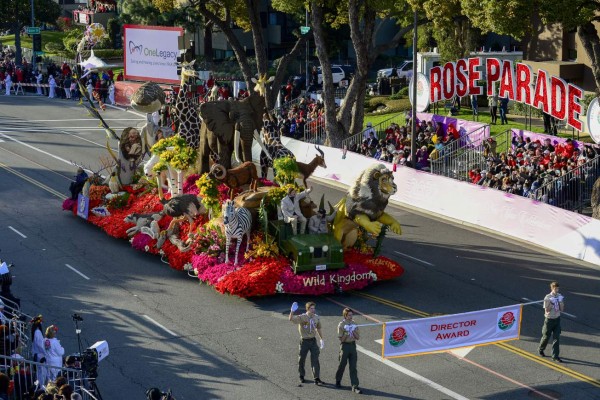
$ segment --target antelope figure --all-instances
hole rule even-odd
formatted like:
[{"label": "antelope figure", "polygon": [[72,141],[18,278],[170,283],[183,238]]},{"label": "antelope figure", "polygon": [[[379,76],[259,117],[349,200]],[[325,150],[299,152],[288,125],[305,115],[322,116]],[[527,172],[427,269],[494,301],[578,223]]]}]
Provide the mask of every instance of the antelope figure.
[{"label": "antelope figure", "polygon": [[313,158],[313,160],[309,163],[296,162],[298,170],[298,175],[302,176],[303,182],[305,187],[308,187],[306,181],[313,173],[317,167],[321,167],[326,168],[324,152],[317,146],[315,146],[316,150],[320,153]]}]

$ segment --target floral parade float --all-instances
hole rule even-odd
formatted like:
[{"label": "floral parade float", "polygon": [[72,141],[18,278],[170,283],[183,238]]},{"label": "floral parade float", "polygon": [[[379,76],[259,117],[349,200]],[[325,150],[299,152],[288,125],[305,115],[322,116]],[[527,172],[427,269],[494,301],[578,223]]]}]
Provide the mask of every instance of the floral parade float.
[{"label": "floral parade float", "polygon": [[[308,234],[303,232],[293,235],[289,224],[282,221],[280,206],[289,189],[304,190],[296,182],[297,177],[308,178],[300,173],[293,157],[274,159],[275,182],[257,178],[256,165],[247,162],[231,169],[214,161],[209,171],[198,168],[197,151],[177,134],[170,136],[163,134],[169,129],[156,126],[150,117],[140,136],[135,128],[126,128],[120,137],[105,124],[92,99],[87,98],[86,108],[106,127],[107,135],[119,138],[119,152],[115,155],[108,145],[111,172],[108,178],[101,178],[98,173],[92,174],[72,197],[64,201],[63,207],[104,230],[109,236],[129,240],[133,249],[157,255],[172,268],[183,271],[221,292],[246,298],[284,293],[319,295],[361,289],[378,281],[390,280],[401,276],[404,270],[398,263],[378,254],[387,229],[400,234],[400,224],[385,212],[389,197],[397,191],[391,173],[383,164],[376,164],[366,169],[335,207],[329,205],[332,222],[328,233]],[[133,107],[149,114],[164,106],[164,94],[153,82],[140,87],[132,98]],[[315,205],[309,198],[300,203],[305,218],[311,218]],[[262,76],[254,90],[263,95],[261,86],[269,82]],[[144,154],[152,154],[143,166]],[[319,209],[324,209],[324,199],[321,198]]]}]

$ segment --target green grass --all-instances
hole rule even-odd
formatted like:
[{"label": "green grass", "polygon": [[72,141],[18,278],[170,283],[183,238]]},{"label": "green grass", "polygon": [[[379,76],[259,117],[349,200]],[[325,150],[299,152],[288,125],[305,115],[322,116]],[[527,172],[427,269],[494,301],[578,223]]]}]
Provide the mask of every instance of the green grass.
[{"label": "green grass", "polygon": [[[42,48],[48,43],[53,42],[62,44],[65,33],[57,31],[41,31],[42,39]],[[15,34],[0,37],[0,42],[4,45],[15,45]],[[25,48],[32,48],[32,38],[26,35],[21,37],[21,46]]]}]

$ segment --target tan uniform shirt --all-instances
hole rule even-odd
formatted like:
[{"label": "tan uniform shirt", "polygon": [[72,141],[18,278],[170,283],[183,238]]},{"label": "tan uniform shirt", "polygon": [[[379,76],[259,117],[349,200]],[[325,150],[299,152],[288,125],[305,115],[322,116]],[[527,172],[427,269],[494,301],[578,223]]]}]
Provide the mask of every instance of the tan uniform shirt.
[{"label": "tan uniform shirt", "polygon": [[356,337],[359,336],[359,328],[356,326],[351,335],[348,330],[344,327],[351,324],[355,325],[354,321],[349,322],[344,319],[338,324],[338,336],[341,340],[342,343],[351,343],[356,341]]},{"label": "tan uniform shirt", "polygon": [[310,339],[315,338],[317,333],[316,330],[321,328],[320,320],[319,316],[315,314],[310,318],[305,312],[304,314],[298,315],[293,316],[291,320],[292,323],[298,324],[300,334],[302,339]]},{"label": "tan uniform shirt", "polygon": [[[543,304],[544,308],[544,314],[546,318],[553,319],[560,317],[561,312],[564,308],[564,300],[559,302],[559,296],[562,300],[561,294],[555,296],[551,293],[545,296]],[[546,311],[549,307],[550,311]]]}]

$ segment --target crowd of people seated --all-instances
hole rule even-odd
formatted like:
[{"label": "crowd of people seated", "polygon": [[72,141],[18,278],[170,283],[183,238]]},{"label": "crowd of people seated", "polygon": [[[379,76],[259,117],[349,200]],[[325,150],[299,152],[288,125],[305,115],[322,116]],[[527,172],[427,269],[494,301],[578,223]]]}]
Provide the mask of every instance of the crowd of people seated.
[{"label": "crowd of people seated", "polygon": [[[572,140],[568,139],[563,143],[547,138],[543,140],[534,140],[520,136],[514,135],[509,149],[505,152],[497,152],[495,138],[486,139],[484,156],[487,160],[487,169],[475,168],[469,171],[469,178],[472,183],[501,190],[507,192],[544,201],[552,204],[552,199],[542,197],[554,194],[545,192],[538,193],[537,189],[549,182],[561,177],[568,177],[567,182],[563,182],[561,190],[566,191],[572,190],[575,196],[578,189],[577,183],[593,176],[584,173],[569,174],[584,164],[600,155],[600,149],[596,146],[585,146],[579,149]],[[568,199],[569,192],[562,193],[563,199]]]},{"label": "crowd of people seated", "polygon": [[[369,157],[399,165],[413,165],[411,158],[411,150],[410,119],[407,119],[405,127],[393,122],[385,131],[383,137],[378,137],[377,133],[369,121],[363,135],[362,143],[354,143],[348,150],[362,154]],[[460,138],[460,134],[453,123],[446,128],[432,120],[421,120],[417,125],[417,129],[415,163],[416,168],[422,170],[430,170],[430,161],[439,158],[447,145]]]},{"label": "crowd of people seated", "polygon": [[319,124],[323,124],[324,118],[324,107],[322,102],[314,100],[307,96],[302,98],[297,102],[289,106],[285,104],[279,108],[275,117],[277,120],[277,129],[280,135],[298,139],[303,139],[305,132],[305,128],[315,131]]}]

